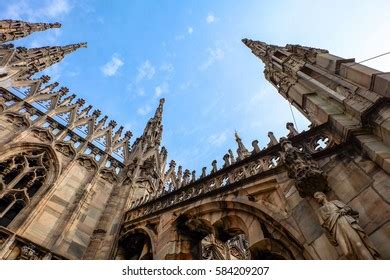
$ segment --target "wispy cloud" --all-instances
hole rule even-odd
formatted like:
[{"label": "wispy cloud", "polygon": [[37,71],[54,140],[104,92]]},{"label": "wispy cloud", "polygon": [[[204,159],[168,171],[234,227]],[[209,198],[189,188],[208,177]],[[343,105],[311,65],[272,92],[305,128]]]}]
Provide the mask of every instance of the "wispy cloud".
[{"label": "wispy cloud", "polygon": [[208,139],[208,143],[214,146],[216,146],[218,147],[225,143],[227,139],[227,131],[221,131],[223,132],[216,133],[211,135]]},{"label": "wispy cloud", "polygon": [[218,19],[212,12],[209,12],[206,18],[206,22],[209,24],[216,22]]},{"label": "wispy cloud", "polygon": [[188,27],[187,32],[189,33],[187,34],[192,34],[194,30],[193,31],[193,27]]},{"label": "wispy cloud", "polygon": [[163,82],[163,83],[155,87],[155,90],[154,97],[160,97],[163,93],[167,93],[169,90],[169,86],[167,82]]},{"label": "wispy cloud", "polygon": [[48,17],[53,18],[57,17],[60,15],[68,13],[70,11],[71,7],[70,3],[66,0],[55,0],[53,1],[49,1],[47,6],[44,8],[43,13],[47,15]]},{"label": "wispy cloud", "polygon": [[124,62],[119,58],[118,54],[113,54],[111,60],[101,67],[101,70],[104,76],[106,76],[110,77],[116,75],[117,71],[124,65]]},{"label": "wispy cloud", "polygon": [[136,78],[136,83],[138,83],[145,79],[148,80],[152,79],[156,72],[155,68],[148,59],[139,66],[138,71]]},{"label": "wispy cloud", "polygon": [[209,68],[211,66],[217,61],[221,60],[225,57],[225,53],[223,49],[219,47],[215,47],[217,48],[211,49],[211,48],[207,50],[208,54],[208,57],[204,63],[200,65],[199,69],[201,70],[205,70]]},{"label": "wispy cloud", "polygon": [[143,116],[148,114],[151,110],[152,109],[151,106],[147,105],[145,105],[137,109],[137,112],[138,114]]},{"label": "wispy cloud", "polygon": [[57,0],[45,1],[40,8],[31,8],[29,1],[21,0],[13,3],[7,6],[3,13],[0,13],[3,18],[22,19],[32,21],[38,20],[43,18],[56,19],[63,15],[69,13],[72,8],[72,6],[68,0]]}]

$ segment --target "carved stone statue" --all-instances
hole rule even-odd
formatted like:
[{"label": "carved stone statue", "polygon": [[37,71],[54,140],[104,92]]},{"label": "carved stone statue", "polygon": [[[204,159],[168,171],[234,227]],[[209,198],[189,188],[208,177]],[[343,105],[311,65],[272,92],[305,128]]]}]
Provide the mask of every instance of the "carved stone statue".
[{"label": "carved stone statue", "polygon": [[305,152],[300,150],[292,145],[290,141],[286,138],[281,138],[280,141],[283,151],[282,156],[282,160],[286,167],[289,177],[295,180],[296,186],[299,193],[301,197],[310,196],[319,191],[326,192],[329,190],[325,173],[311,157],[311,155]]},{"label": "carved stone statue", "polygon": [[141,188],[142,188],[146,189],[149,194],[150,194],[157,190],[158,188],[158,180],[160,176],[159,175],[156,169],[154,162],[154,158],[153,157],[145,160],[143,164],[140,168],[140,173],[138,178],[137,179],[137,185]]},{"label": "carved stone statue", "polygon": [[223,242],[216,238],[214,234],[211,233],[201,240],[201,247],[202,259],[226,260],[235,259],[241,260],[250,259],[249,245],[244,234],[240,234],[235,236],[227,241],[228,242]]},{"label": "carved stone statue", "polygon": [[325,229],[329,239],[334,246],[338,245],[347,259],[361,259],[365,260],[370,259],[381,259],[379,254],[369,240],[363,229],[358,225],[358,217],[359,213],[355,211],[347,205],[340,201],[336,200],[328,201],[326,195],[321,192],[315,192],[314,197],[318,203],[322,205],[318,211],[318,215],[321,225]]},{"label": "carved stone statue", "polygon": [[215,238],[214,234],[208,234],[203,240],[202,238],[201,244],[202,252],[201,250],[202,258],[202,259],[213,260],[224,260],[229,259],[228,246],[224,243],[216,238]]},{"label": "carved stone statue", "polygon": [[228,247],[230,256],[230,259],[236,259],[240,260],[251,259],[251,257],[249,247],[249,243],[247,239],[246,238],[245,234],[239,234],[228,240],[226,243]]}]

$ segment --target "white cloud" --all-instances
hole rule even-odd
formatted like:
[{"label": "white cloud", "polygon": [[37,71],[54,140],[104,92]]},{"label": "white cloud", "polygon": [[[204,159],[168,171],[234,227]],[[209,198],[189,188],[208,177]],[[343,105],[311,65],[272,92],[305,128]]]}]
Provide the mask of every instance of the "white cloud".
[{"label": "white cloud", "polygon": [[209,24],[216,22],[218,19],[214,14],[210,12],[210,14],[209,12],[206,18],[206,22]]},{"label": "white cloud", "polygon": [[124,62],[119,58],[117,54],[113,54],[113,55],[110,61],[105,64],[105,65],[101,67],[101,70],[104,76],[115,76],[120,67],[124,66]]},{"label": "white cloud", "polygon": [[225,54],[224,50],[218,47],[214,49],[208,49],[208,57],[206,61],[198,68],[201,70],[205,70],[209,68],[211,66],[217,61],[221,60],[224,58]]},{"label": "white cloud", "polygon": [[52,29],[45,32],[38,37],[32,40],[30,44],[31,49],[32,48],[36,48],[49,45],[54,45],[58,44],[58,40],[61,36],[62,32],[61,29]]},{"label": "white cloud", "polygon": [[138,83],[143,80],[145,79],[149,80],[152,79],[156,71],[154,66],[151,64],[149,60],[144,61],[138,69],[138,73],[136,78],[136,82]]},{"label": "white cloud", "polygon": [[163,93],[165,93],[169,91],[169,85],[165,82],[155,87],[155,92],[154,96],[156,97],[160,97]]},{"label": "white cloud", "polygon": [[148,105],[144,105],[146,106],[143,106],[137,109],[137,113],[141,115],[145,115],[149,113],[151,111],[151,107]]},{"label": "white cloud", "polygon": [[212,134],[208,139],[209,144],[213,145],[214,146],[221,146],[227,139],[227,133],[228,132],[224,131],[223,132]]},{"label": "white cloud", "polygon": [[69,0],[55,0],[45,1],[43,5],[39,8],[35,9],[30,6],[28,1],[21,0],[7,6],[4,12],[5,13],[1,13],[1,17],[5,18],[18,19],[22,19],[31,21],[35,21],[44,18],[57,19],[61,16],[69,13],[72,7]]},{"label": "white cloud", "polygon": [[188,27],[187,32],[188,30],[188,34],[192,34],[193,32],[193,27]]},{"label": "white cloud", "polygon": [[46,16],[53,18],[57,17],[63,14],[67,14],[70,11],[71,7],[68,1],[66,0],[51,0],[53,1],[49,1],[47,6],[45,7],[44,8],[43,13],[47,15]]}]

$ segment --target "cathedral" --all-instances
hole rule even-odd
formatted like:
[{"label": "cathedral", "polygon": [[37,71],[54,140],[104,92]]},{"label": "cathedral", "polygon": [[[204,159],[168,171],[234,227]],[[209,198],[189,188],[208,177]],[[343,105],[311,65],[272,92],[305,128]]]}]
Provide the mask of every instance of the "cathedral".
[{"label": "cathedral", "polygon": [[160,145],[163,134],[163,108],[165,100],[161,99],[154,114],[147,123],[142,135],[132,141],[132,132],[128,131],[74,94],[66,87],[50,82],[50,77],[39,73],[78,49],[86,47],[86,43],[34,48],[15,47],[10,41],[52,28],[60,28],[60,24],[34,23],[12,20],[0,20],[0,260],[92,259],[137,260],[242,259],[283,260],[390,259],[390,75],[355,62],[353,58],[342,58],[322,49],[297,45],[276,46],[243,38],[243,44],[264,66],[264,76],[286,100],[312,122],[309,130],[299,133],[291,122],[286,124],[286,136],[278,139],[269,131],[269,144],[262,146],[255,140],[247,148],[236,132],[237,149],[227,151],[219,161],[215,160],[197,173],[168,160],[168,150]]}]

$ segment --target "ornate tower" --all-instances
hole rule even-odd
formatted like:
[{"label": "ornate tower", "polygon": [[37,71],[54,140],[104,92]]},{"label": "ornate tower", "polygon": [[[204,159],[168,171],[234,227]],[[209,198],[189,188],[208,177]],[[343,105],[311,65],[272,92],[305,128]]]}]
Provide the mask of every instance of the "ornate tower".
[{"label": "ornate tower", "polygon": [[57,23],[30,23],[18,20],[0,20],[0,42],[2,43],[19,39],[27,36],[34,32],[42,31],[53,28],[60,28],[62,24],[55,22]]},{"label": "ornate tower", "polygon": [[163,174],[167,156],[167,152],[165,148],[160,146],[163,128],[162,122],[163,106],[165,101],[164,99],[160,99],[158,107],[155,112],[154,116],[150,118],[146,125],[143,133],[140,137],[136,139],[132,146],[127,162],[128,168],[128,178],[131,180],[133,188],[133,192],[130,199],[133,201],[146,195],[151,196],[155,195],[162,188],[163,182]]},{"label": "ornate tower", "polygon": [[[390,91],[390,74],[373,69],[358,63],[353,59],[345,59],[332,54],[326,50],[289,44],[284,47],[271,45],[258,41],[243,39],[243,43],[264,63],[264,76],[278,91],[284,97],[316,126],[326,123],[330,124],[333,130],[340,134],[345,141],[352,140],[357,142],[369,156],[375,162],[390,174],[390,154],[388,153],[390,144],[390,128],[387,124],[388,116],[390,109],[389,105]],[[367,130],[370,126],[373,130]]]}]

